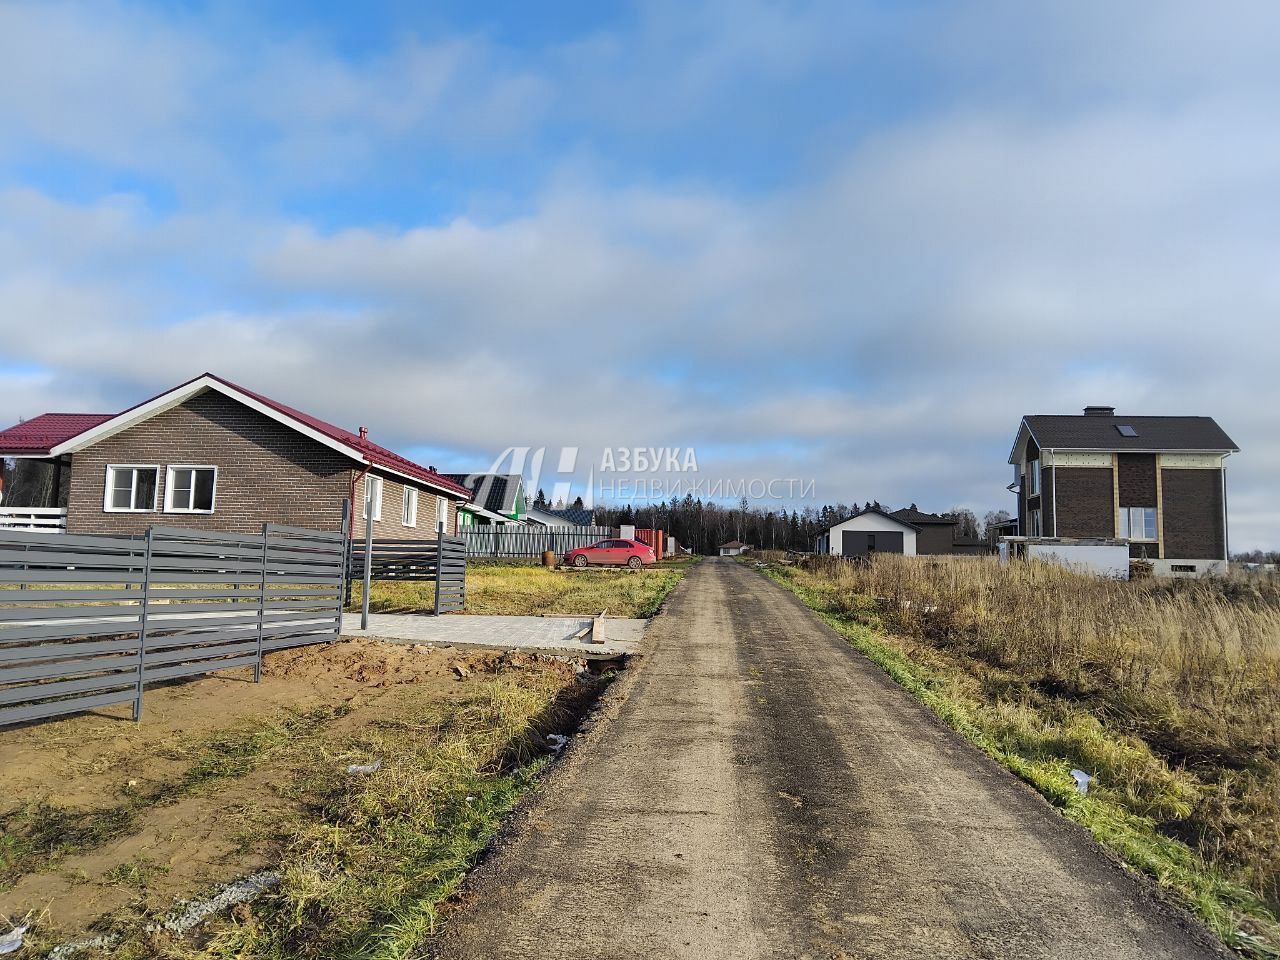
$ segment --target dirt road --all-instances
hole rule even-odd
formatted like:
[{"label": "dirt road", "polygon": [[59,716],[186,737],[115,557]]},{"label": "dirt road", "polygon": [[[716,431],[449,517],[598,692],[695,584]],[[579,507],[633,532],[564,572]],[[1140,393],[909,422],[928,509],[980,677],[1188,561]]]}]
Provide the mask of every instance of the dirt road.
[{"label": "dirt road", "polygon": [[1200,929],[1107,859],[1085,834],[1060,817],[1029,789],[962,742],[781,588],[732,561],[711,560],[694,568],[649,630],[647,660],[612,690],[606,715],[578,744],[514,827],[509,841],[479,873],[437,949],[448,958],[931,958],[1202,958],[1226,955]]}]

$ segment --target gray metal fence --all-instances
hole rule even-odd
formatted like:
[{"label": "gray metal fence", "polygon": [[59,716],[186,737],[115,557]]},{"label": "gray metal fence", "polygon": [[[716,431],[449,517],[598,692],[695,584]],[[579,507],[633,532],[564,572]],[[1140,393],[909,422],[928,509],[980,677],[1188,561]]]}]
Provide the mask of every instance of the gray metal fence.
[{"label": "gray metal fence", "polygon": [[[369,554],[368,574],[370,581],[435,581],[435,612],[439,614],[463,609],[465,600],[466,544],[460,537],[443,536],[435,540],[374,539]],[[348,585],[366,577],[366,543],[354,539],[350,544]]]},{"label": "gray metal fence", "polygon": [[561,554],[574,549],[591,545],[603,539],[616,538],[619,532],[616,528],[596,526],[590,527],[550,527],[502,525],[464,529],[458,534],[465,541],[467,554],[472,557],[536,557],[549,550]]},{"label": "gray metal fence", "polygon": [[145,684],[249,665],[260,680],[263,652],[336,639],[340,633],[344,570],[344,534],[266,524],[261,534],[236,534],[153,526],[144,537],[80,536],[0,532],[0,725],[39,719],[132,701],[135,719],[140,718]]},{"label": "gray metal fence", "polygon": [[461,611],[465,604],[466,544],[461,538],[442,536],[440,540],[439,565],[439,573],[436,579],[435,611],[437,615],[448,612]]}]

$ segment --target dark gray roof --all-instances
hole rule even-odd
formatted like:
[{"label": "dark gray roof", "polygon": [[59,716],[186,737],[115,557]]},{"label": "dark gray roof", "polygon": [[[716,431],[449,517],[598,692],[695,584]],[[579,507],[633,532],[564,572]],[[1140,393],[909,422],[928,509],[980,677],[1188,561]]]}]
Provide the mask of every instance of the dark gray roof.
[{"label": "dark gray roof", "polygon": [[486,509],[496,513],[507,515],[515,513],[517,493],[522,489],[522,475],[478,474],[442,474],[447,478],[471,490],[475,495],[475,501]]},{"label": "dark gray roof", "polygon": [[588,509],[575,507],[559,508],[552,508],[544,507],[538,508],[541,512],[562,518],[572,525],[583,526],[592,526],[594,522],[594,513]]},{"label": "dark gray roof", "polygon": [[914,506],[894,511],[889,515],[897,519],[906,521],[913,524],[946,524],[955,525],[958,521],[938,515],[927,513],[919,510]]},{"label": "dark gray roof", "polygon": [[843,523],[865,514],[876,514],[892,520],[902,525],[910,528],[919,532],[920,528],[916,523],[892,513],[888,512],[880,507],[874,506],[858,510],[843,519],[832,525],[832,527],[837,526]]},{"label": "dark gray roof", "polygon": [[[1133,451],[1238,451],[1238,447],[1211,417],[1185,416],[1135,416],[1118,414],[1114,415],[1027,415],[1023,421],[1041,448],[1070,450]],[[1125,436],[1118,430],[1119,426],[1131,426],[1136,436]]]}]

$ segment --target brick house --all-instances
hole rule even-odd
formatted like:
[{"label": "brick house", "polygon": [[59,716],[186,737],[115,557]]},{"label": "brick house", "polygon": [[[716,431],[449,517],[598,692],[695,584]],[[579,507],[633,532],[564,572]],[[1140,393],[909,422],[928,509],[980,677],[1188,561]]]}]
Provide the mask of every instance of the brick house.
[{"label": "brick house", "polygon": [[372,496],[374,536],[407,539],[435,537],[437,529],[456,531],[458,505],[471,499],[468,489],[369,440],[365,428],[355,434],[208,373],[118,414],[43,414],[1,432],[0,527],[47,530],[51,532],[135,534],[154,524],[251,533],[267,522],[331,530],[340,529],[346,499],[363,504]]},{"label": "brick house", "polygon": [[1100,538],[1128,541],[1131,558],[1151,560],[1157,575],[1200,575],[1224,571],[1229,557],[1225,460],[1239,449],[1212,418],[1188,416],[1121,416],[1110,406],[1090,406],[1080,415],[1029,415],[1022,418],[1010,456],[1016,478],[1009,488],[1018,497],[1018,534],[1028,538]]}]

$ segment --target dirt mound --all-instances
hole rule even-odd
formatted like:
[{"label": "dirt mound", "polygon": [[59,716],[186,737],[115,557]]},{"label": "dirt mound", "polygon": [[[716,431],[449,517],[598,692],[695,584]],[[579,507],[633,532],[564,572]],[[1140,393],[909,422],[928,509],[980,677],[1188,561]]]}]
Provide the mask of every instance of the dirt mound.
[{"label": "dirt mound", "polygon": [[264,662],[263,679],[292,682],[319,680],[327,683],[350,684],[379,689],[407,683],[417,683],[429,678],[456,678],[459,665],[469,674],[516,670],[559,670],[570,676],[577,670],[573,664],[532,653],[489,651],[460,651],[447,647],[437,647],[420,644],[399,644],[371,639],[348,639],[316,648],[303,648],[271,654]]}]

